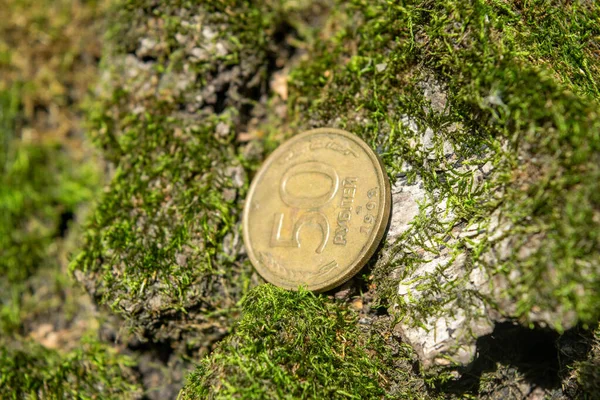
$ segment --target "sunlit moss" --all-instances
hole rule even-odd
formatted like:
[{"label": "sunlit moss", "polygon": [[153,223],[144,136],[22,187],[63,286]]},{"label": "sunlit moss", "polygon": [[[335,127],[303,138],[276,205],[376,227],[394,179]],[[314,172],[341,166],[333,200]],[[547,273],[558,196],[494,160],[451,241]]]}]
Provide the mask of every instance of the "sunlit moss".
[{"label": "sunlit moss", "polygon": [[[506,283],[501,294],[516,310],[503,310],[492,295],[483,299],[487,306],[525,324],[533,324],[532,313],[561,311],[547,323],[561,331],[565,315],[575,315],[575,321],[591,324],[598,319],[599,284],[598,199],[600,124],[598,115],[596,39],[599,35],[598,7],[591,3],[516,2],[443,0],[402,3],[355,0],[334,6],[323,30],[305,37],[306,56],[290,71],[288,108],[294,132],[310,127],[332,125],[346,129],[364,138],[381,156],[393,183],[400,174],[409,182],[422,181],[431,202],[444,198],[452,216],[426,213],[425,205],[402,240],[416,249],[438,252],[443,245],[467,256],[466,269],[480,265],[490,277]],[[155,338],[177,337],[195,321],[212,320],[207,331],[225,333],[232,322],[236,303],[249,286],[251,269],[246,259],[226,250],[223,242],[239,239],[239,215],[248,180],[245,176],[239,188],[222,172],[231,167],[255,171],[257,160],[248,161],[234,134],[242,110],[252,109],[259,89],[224,104],[198,102],[195,97],[219,76],[220,65],[253,72],[240,78],[245,84],[255,77],[266,86],[267,71],[256,66],[268,65],[277,26],[284,23],[276,5],[256,6],[246,2],[188,3],[156,7],[144,1],[130,1],[118,13],[111,34],[114,51],[104,62],[110,76],[108,93],[91,107],[92,135],[117,170],[89,225],[84,248],[72,265],[77,275],[106,304]],[[258,318],[252,304],[270,304],[274,294],[262,288],[250,296],[236,332],[192,375],[184,396],[223,396],[276,394],[288,387],[309,397],[304,381],[294,382],[297,372],[314,377],[317,386],[332,378],[331,394],[345,391],[343,375],[293,369],[293,358],[284,359],[278,348],[289,348],[285,333],[296,332],[293,317],[280,310],[285,324],[267,334],[269,346],[258,348],[256,326],[272,326],[273,322]],[[462,290],[466,278],[440,283],[443,268],[422,281],[419,290],[426,295],[412,304],[396,295],[398,276],[408,276],[427,260],[391,244],[389,263],[379,263],[372,272],[381,302],[398,305],[396,315],[418,326],[425,318],[438,315],[440,300],[468,302],[471,294]],[[199,4],[211,17],[202,21],[229,50],[196,62],[186,35],[209,46],[214,41],[196,38],[189,26],[189,16],[200,17]],[[512,224],[513,252],[499,263],[486,263],[484,255],[492,250],[490,219],[496,209]],[[172,72],[194,71],[193,84],[180,93],[156,84],[144,95],[136,90],[144,83],[169,77]],[[306,321],[321,320],[331,331],[354,332],[353,323],[337,319],[337,312],[323,311],[335,306],[322,301],[320,311],[306,315]],[[476,243],[456,236],[451,230],[458,225],[480,225],[484,238]],[[119,58],[133,56],[152,74],[129,78]],[[490,162],[495,172],[478,188],[474,173],[462,167]],[[432,79],[445,91],[444,104],[433,105],[422,83]],[[303,315],[288,300],[315,302],[308,294],[279,294],[276,300]],[[542,245],[526,256],[517,255],[534,233]],[[432,149],[425,149],[418,143],[427,127],[435,132]],[[369,369],[358,345],[351,362]],[[337,359],[308,349],[325,367]],[[221,123],[230,128],[220,139],[213,134]],[[140,43],[149,34],[152,46],[151,52]],[[443,151],[445,142],[453,147],[451,160]],[[252,371],[244,370],[244,362],[257,363]],[[335,334],[326,342],[336,348]],[[359,384],[352,389],[359,391],[371,386]],[[450,379],[449,373],[429,380]],[[417,128],[407,127],[407,117]],[[383,386],[370,387],[378,394]]]},{"label": "sunlit moss", "polygon": [[[334,19],[346,22],[332,38],[315,46],[306,61],[291,72],[290,95],[296,119],[315,125],[334,124],[360,135],[379,151],[393,182],[399,172],[410,181],[418,177],[433,198],[444,199],[455,217],[443,220],[434,213],[424,214],[404,237],[417,248],[432,249],[436,246],[448,246],[449,233],[456,224],[481,224],[483,231],[492,212],[499,208],[513,226],[511,232],[516,238],[513,256],[499,264],[485,266],[490,276],[513,273],[504,295],[519,305],[515,317],[526,317],[531,310],[561,310],[562,316],[574,312],[583,323],[598,319],[599,283],[599,199],[595,186],[600,176],[599,159],[600,122],[596,100],[598,67],[593,38],[598,38],[598,7],[590,3],[565,5],[548,12],[548,2],[533,2],[522,8],[519,3],[438,1],[403,4],[355,1],[336,12],[352,16],[349,20],[332,13]],[[408,256],[374,272],[383,295],[393,300],[396,283],[389,280],[389,270],[399,268],[409,275],[422,260]],[[489,161],[495,171],[486,183],[473,191],[474,175],[462,166],[477,160],[480,166]],[[477,265],[492,245],[485,239],[471,253],[464,238],[452,245],[457,252],[467,253],[472,264]],[[432,78],[445,90],[443,109],[435,109],[422,86]],[[525,260],[515,256],[535,232],[543,235],[542,245]],[[414,310],[400,306],[400,313],[435,314],[435,304],[426,297]],[[427,152],[418,145],[426,128],[434,130],[434,148]],[[432,292],[456,293],[449,287],[435,287],[437,279],[428,280]],[[441,147],[447,143],[453,144],[454,161],[447,160]],[[563,325],[559,317],[550,324],[560,330]],[[406,117],[415,123],[416,130],[406,128]]]},{"label": "sunlit moss", "polygon": [[[290,292],[271,285],[263,285],[250,292],[242,303],[242,317],[235,326],[234,333],[218,346],[212,354],[201,362],[193,373],[188,376],[188,383],[181,393],[182,399],[222,399],[235,398],[252,399],[275,398],[313,399],[321,398],[342,399],[353,398],[374,399],[385,398],[386,394],[400,398],[425,398],[424,383],[413,377],[407,368],[410,351],[392,356],[391,351],[375,330],[360,329],[357,323],[357,316],[351,311],[324,298],[301,289],[297,292]],[[402,381],[402,385],[391,390],[391,381]],[[406,364],[393,365],[402,361]]]}]

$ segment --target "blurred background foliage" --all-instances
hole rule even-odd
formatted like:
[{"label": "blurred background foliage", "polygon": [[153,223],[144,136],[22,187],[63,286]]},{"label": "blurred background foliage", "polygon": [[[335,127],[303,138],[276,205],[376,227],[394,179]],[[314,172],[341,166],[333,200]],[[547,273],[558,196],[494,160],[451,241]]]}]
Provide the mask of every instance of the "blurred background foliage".
[{"label": "blurred background foliage", "polygon": [[99,318],[88,300],[67,275],[67,257],[74,248],[81,218],[101,186],[101,164],[87,143],[83,133],[81,107],[96,76],[101,50],[102,16],[106,9],[105,2],[61,0],[3,0],[0,6],[0,398],[136,398],[141,394],[133,369],[134,361],[116,348],[98,340]]}]

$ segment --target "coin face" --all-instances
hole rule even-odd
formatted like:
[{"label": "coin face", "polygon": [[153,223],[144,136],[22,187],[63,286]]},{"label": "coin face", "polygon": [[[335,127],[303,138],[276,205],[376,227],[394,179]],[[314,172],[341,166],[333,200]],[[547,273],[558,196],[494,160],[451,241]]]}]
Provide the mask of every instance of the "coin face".
[{"label": "coin face", "polygon": [[390,215],[391,199],[389,182],[378,157],[360,138],[343,130],[328,128],[321,128],[299,134],[283,144],[268,158],[252,182],[244,209],[243,226],[244,241],[251,262],[264,279],[278,286],[289,289],[296,289],[301,285],[310,290],[323,291],[339,285],[354,276],[365,264],[375,251],[382,238]]}]

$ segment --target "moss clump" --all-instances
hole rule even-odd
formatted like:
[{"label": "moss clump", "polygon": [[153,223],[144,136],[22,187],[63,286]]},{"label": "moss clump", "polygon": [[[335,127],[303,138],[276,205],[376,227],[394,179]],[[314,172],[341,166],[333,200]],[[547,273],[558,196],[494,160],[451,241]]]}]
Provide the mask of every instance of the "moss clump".
[{"label": "moss clump", "polygon": [[90,339],[83,342],[79,349],[63,354],[45,348],[37,344],[25,342],[0,343],[0,396],[4,399],[39,398],[50,399],[87,399],[92,398],[115,399],[133,399],[142,397],[140,387],[136,385],[132,369],[133,361],[125,356],[117,354],[115,350]]},{"label": "moss clump", "polygon": [[[237,211],[233,202],[240,185],[227,176],[226,159],[235,164],[235,154],[229,146],[220,144],[213,134],[220,117],[201,125],[185,126],[185,121],[155,117],[148,114],[133,120],[120,142],[124,151],[119,163],[120,167],[88,223],[85,248],[74,261],[74,267],[90,275],[76,274],[103,304],[107,304],[120,314],[126,313],[132,325],[158,338],[165,338],[194,330],[199,324],[194,318],[205,320],[214,311],[213,320],[217,325],[223,313],[233,306],[243,286],[232,285],[232,281],[242,283],[248,266],[239,262],[236,256],[224,254],[223,242],[228,234],[230,240],[239,240],[234,222]],[[186,316],[187,308],[199,308]],[[188,320],[178,327],[176,321],[182,319]],[[227,198],[226,190],[233,192],[233,198]],[[206,330],[216,328],[211,324],[207,324]]]},{"label": "moss clump", "polygon": [[[233,334],[217,346],[214,352],[200,363],[195,371],[188,376],[188,382],[181,394],[182,399],[229,398],[258,399],[267,398],[296,398],[300,399],[319,398],[345,399],[352,398],[382,398],[389,394],[391,376],[404,383],[395,395],[404,398],[416,398],[424,396],[423,382],[411,376],[407,364],[395,369],[391,351],[379,335],[360,328],[357,324],[357,316],[346,308],[304,290],[290,292],[267,284],[250,291],[242,304],[242,316],[236,325]],[[397,361],[407,354],[395,354]]]},{"label": "moss clump", "polygon": [[[424,191],[413,220],[385,246],[385,257],[373,267],[374,284],[368,287],[393,308],[403,327],[435,353],[426,361],[444,366],[468,362],[475,351],[475,339],[499,320],[514,319],[530,326],[541,323],[561,330],[578,322],[592,323],[598,319],[599,283],[598,199],[600,118],[594,76],[599,71],[596,50],[598,7],[589,2],[548,7],[555,3],[441,0],[404,3],[359,0],[337,4],[322,32],[308,40],[308,57],[290,73],[289,102],[295,132],[313,126],[337,126],[359,134],[379,152],[393,181],[401,188],[418,185]],[[268,107],[268,82],[281,50],[285,64],[288,48],[281,37],[291,24],[278,4],[268,2],[258,5],[247,2],[184,2],[166,5],[148,1],[120,2],[111,36],[112,47],[104,60],[107,76],[90,111],[94,138],[116,170],[86,233],[86,244],[72,265],[76,275],[103,304],[107,304],[150,338],[203,346],[226,333],[236,306],[250,282],[251,269],[240,246],[238,221],[247,183],[246,174],[257,166],[238,136],[246,131],[260,108]],[[195,374],[185,394],[202,396],[219,385],[233,397],[239,387],[276,394],[296,372],[277,350],[293,327],[289,324],[263,350],[281,359],[282,376],[265,361],[268,378],[253,385],[251,374],[235,363],[249,347],[236,343],[253,343],[254,331],[240,329]],[[449,337],[443,349],[463,355],[460,361],[435,352],[440,331]],[[353,332],[352,323],[342,323],[340,331]],[[398,295],[399,283],[408,288],[406,295]],[[262,292],[256,304],[274,296]],[[258,321],[249,311],[248,321]]]},{"label": "moss clump", "polygon": [[259,150],[250,151],[236,139],[239,134],[246,131],[254,118],[253,110],[268,99],[268,83],[277,57],[288,58],[287,44],[276,38],[285,22],[277,2],[255,5],[245,2],[226,1],[208,2],[197,1],[158,5],[153,1],[124,1],[116,4],[111,15],[115,22],[110,31],[108,48],[103,62],[108,78],[101,83],[89,110],[91,136],[114,166],[115,172],[87,226],[84,247],[71,263],[75,275],[101,304],[106,304],[125,319],[133,330],[152,340],[173,340],[183,347],[206,347],[226,333],[237,303],[251,282],[252,268],[242,253],[239,217],[248,182],[246,171],[256,169]]},{"label": "moss clump", "polygon": [[[560,330],[579,321],[590,324],[597,320],[600,282],[599,198],[595,189],[600,175],[600,122],[596,79],[599,69],[594,38],[600,36],[597,5],[590,3],[564,4],[548,12],[548,2],[510,2],[445,0],[434,2],[420,1],[408,4],[358,1],[340,6],[331,18],[342,22],[338,31],[316,46],[301,66],[291,72],[290,103],[301,126],[335,125],[357,133],[379,151],[390,175],[402,187],[416,183],[425,189],[419,215],[389,249],[392,256],[374,270],[380,294],[401,305],[397,310],[414,327],[448,312],[443,305],[460,303],[469,315],[480,311],[473,308],[483,298],[487,307],[531,324],[542,322]],[[475,293],[468,288],[470,272],[480,267],[487,275],[492,287]],[[424,265],[446,253],[454,256],[434,270],[420,275]],[[417,288],[413,297],[396,295],[399,279]],[[494,211],[503,221],[504,236],[491,222]],[[458,255],[464,262],[458,277],[451,269]],[[460,234],[471,226],[475,239]],[[510,255],[501,254],[500,248],[511,248]],[[440,275],[452,277],[442,283]]]}]

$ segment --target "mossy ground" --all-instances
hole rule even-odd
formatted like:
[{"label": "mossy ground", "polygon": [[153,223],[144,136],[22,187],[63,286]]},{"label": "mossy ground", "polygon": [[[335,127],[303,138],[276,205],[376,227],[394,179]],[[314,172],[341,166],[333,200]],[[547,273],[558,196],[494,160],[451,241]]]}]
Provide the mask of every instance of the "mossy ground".
[{"label": "mossy ground", "polygon": [[[109,163],[109,182],[87,222],[82,245],[70,264],[74,275],[101,304],[107,305],[152,346],[165,345],[198,358],[229,334],[190,376],[181,396],[189,398],[301,397],[414,398],[458,395],[497,398],[515,381],[526,383],[516,389],[534,392],[528,373],[510,367],[511,359],[499,359],[465,389],[456,389],[448,372],[424,379],[409,348],[398,343],[373,306],[389,307],[407,325],[421,326],[445,313],[444,304],[467,310],[475,299],[504,317],[532,328],[541,322],[559,331],[575,323],[592,326],[597,322],[600,297],[600,199],[596,190],[600,175],[600,122],[598,103],[600,12],[595,2],[413,1],[288,2],[200,1],[165,3],[134,0],[118,2],[112,10],[101,80],[87,109],[90,135]],[[266,153],[291,134],[315,126],[338,126],[361,136],[381,155],[390,179],[422,184],[427,194],[408,230],[384,246],[386,256],[372,262],[368,275],[355,281],[346,303],[304,292],[287,292],[260,284],[241,247],[239,217],[249,179]],[[69,91],[90,82],[88,74],[68,74],[96,57],[81,50],[87,39],[69,31],[69,20],[89,22],[83,5],[34,8],[33,3],[16,1],[1,6],[12,13],[34,10],[25,30],[45,38],[32,43],[63,43],[64,32],[71,32],[67,55],[43,61],[55,68],[26,70],[16,38],[20,23],[5,30],[0,43],[0,66],[10,72],[0,86],[3,178],[2,272],[12,282],[1,309],[3,331],[28,335],[26,289],[41,270],[60,273],[64,225],[95,193],[99,184],[93,168],[69,168],[71,162],[83,163],[71,150],[73,131],[65,124],[52,127],[59,140],[33,123],[63,121],[71,102],[81,100]],[[11,380],[24,392],[46,387],[64,391],[73,389],[53,384],[59,377],[97,369],[107,373],[86,385],[86,390],[131,390],[127,377],[108,388],[102,381],[127,376],[129,362],[98,344],[85,351],[52,352],[27,344],[25,354],[16,349],[17,337],[3,353],[0,371],[14,354],[22,354],[20,367],[33,370],[31,381]],[[553,386],[544,394],[594,396],[597,371],[597,341],[586,331],[584,350],[561,365],[560,377],[578,386],[570,392]],[[412,275],[441,251],[465,258],[466,275],[455,278],[443,264],[431,274]],[[481,268],[492,282],[487,293],[464,290],[470,271]],[[490,227],[497,212],[510,230],[498,239]],[[398,283],[417,283],[413,296],[397,296]],[[477,227],[478,239],[459,235],[464,227]],[[275,74],[283,74],[286,91],[275,87]],[[488,162],[492,169],[483,181],[478,173]],[[358,323],[366,314],[375,327],[367,328]],[[492,257],[504,246],[511,250],[507,257]],[[53,50],[34,48],[33,54],[54,54]],[[428,81],[443,89],[436,98]],[[423,137],[428,128],[435,133],[426,144]],[[86,364],[96,351],[99,363]],[[347,308],[356,302],[358,315]],[[65,83],[62,77],[79,77]]]},{"label": "mossy ground", "polygon": [[[25,326],[30,314],[43,313],[51,308],[60,308],[49,298],[30,296],[33,287],[45,284],[39,281],[38,276],[50,276],[55,285],[51,293],[56,294],[71,290],[65,276],[53,276],[64,266],[65,252],[69,245],[68,231],[82,205],[92,199],[99,183],[99,171],[95,164],[82,162],[84,157],[90,157],[81,146],[81,134],[72,118],[76,113],[67,105],[87,90],[78,79],[90,76],[89,60],[75,59],[82,54],[82,44],[73,32],[68,32],[71,17],[79,22],[93,20],[98,15],[92,8],[86,9],[64,2],[51,7],[48,3],[33,5],[29,2],[16,1],[2,4],[3,14],[7,17],[0,26],[1,37],[0,88],[0,134],[2,146],[0,150],[0,216],[0,265],[2,302],[0,327],[4,333],[28,334]],[[86,56],[91,57],[97,49],[90,48]],[[65,58],[58,56],[58,51],[64,51]]]},{"label": "mossy ground", "polygon": [[[296,131],[317,126],[343,127],[362,137],[380,153],[392,180],[421,181],[434,204],[443,199],[446,211],[436,214],[423,211],[396,244],[389,243],[392,256],[375,265],[372,271],[379,302],[397,304],[396,315],[419,327],[428,318],[440,316],[443,304],[452,303],[469,310],[470,296],[482,297],[485,306],[532,328],[540,323],[561,331],[575,323],[593,324],[598,320],[599,280],[599,199],[595,193],[600,172],[597,85],[599,66],[597,51],[599,8],[592,3],[512,2],[409,2],[401,4],[356,1],[338,2],[301,63],[290,71],[288,108],[291,112],[289,125]],[[429,259],[405,251],[406,247],[435,255],[447,247],[450,253],[466,255],[466,268],[482,268],[492,281],[492,291],[482,295],[464,289],[466,282],[462,277],[442,284],[437,277],[446,272],[447,264],[421,279],[417,288],[423,295],[413,299],[396,296],[398,282],[408,277]],[[510,233],[495,239],[490,217],[495,211],[510,223]],[[423,83],[432,79],[445,88],[445,98],[435,104]],[[476,225],[485,237],[478,241],[459,236],[454,227]],[[494,172],[481,185],[475,167],[489,163]],[[510,244],[509,256],[491,260],[489,254],[498,252],[498,243]],[[426,127],[435,132],[430,149],[420,143]],[[468,394],[492,393],[506,378],[489,387],[469,389]],[[446,373],[429,380],[433,385],[451,378]],[[449,143],[454,154],[449,160],[444,148]]]},{"label": "mossy ground", "polygon": [[179,348],[204,351],[226,334],[237,311],[237,302],[258,279],[242,252],[240,214],[248,183],[247,172],[255,170],[261,158],[261,147],[255,139],[251,145],[240,143],[238,135],[252,130],[266,115],[270,78],[277,64],[285,63],[290,56],[289,44],[285,42],[285,28],[302,25],[302,15],[313,3],[292,6],[270,1],[260,5],[229,1],[164,4],[155,7],[154,2],[132,1],[117,4],[113,10],[114,22],[108,35],[109,44],[103,63],[107,74],[89,111],[91,136],[114,166],[115,172],[87,226],[84,247],[71,264],[74,274],[101,303],[108,305],[128,322],[132,330],[149,340],[170,342]]},{"label": "mossy ground", "polygon": [[[242,318],[236,323],[234,334],[219,344],[211,356],[204,359],[193,373],[188,376],[188,383],[181,393],[181,399],[226,399],[230,398],[253,399],[278,398],[285,399],[312,398],[344,399],[397,398],[424,398],[424,382],[414,378],[410,371],[411,349],[399,348],[394,355],[379,331],[374,327],[366,327],[358,324],[358,314],[344,305],[329,301],[326,297],[302,290],[290,292],[268,284],[254,289],[242,301]],[[393,388],[392,382],[403,382]]]},{"label": "mossy ground", "polygon": [[[524,242],[535,232],[544,234],[543,246],[525,261],[513,259],[492,267],[491,276],[521,270],[518,280],[509,283],[506,294],[518,303],[518,315],[526,318],[531,308],[552,309],[561,307],[564,312],[574,311],[584,323],[597,320],[599,273],[593,266],[598,264],[598,220],[599,200],[594,192],[598,181],[598,126],[597,80],[599,68],[597,53],[599,7],[590,3],[561,4],[549,11],[550,2],[528,2],[527,6],[517,2],[418,2],[395,5],[385,2],[355,2],[340,8],[332,17],[337,21],[350,21],[331,40],[320,42],[304,63],[291,73],[291,96],[297,119],[311,125],[330,123],[347,128],[365,139],[380,151],[392,180],[400,173],[421,177],[428,192],[444,197],[456,217],[446,221],[425,216],[425,220],[414,222],[421,229],[420,246],[424,248],[442,244],[425,237],[427,230],[440,232],[442,241],[447,242],[450,230],[460,222],[470,223],[486,218],[498,207],[514,225],[513,233],[521,235]],[[496,171],[492,180],[473,191],[474,174],[456,167],[474,158],[481,162],[491,161]],[[447,98],[442,110],[436,110],[424,92],[422,84],[430,73],[447,88]],[[435,131],[434,147],[428,150],[413,144],[427,126]],[[446,140],[452,144],[459,157],[455,160],[447,160],[441,147]],[[490,244],[486,240],[472,251],[472,262],[477,263]],[[406,128],[406,115],[417,125],[417,132]],[[376,271],[389,287],[387,274]],[[416,267],[404,264],[405,271]]]}]

